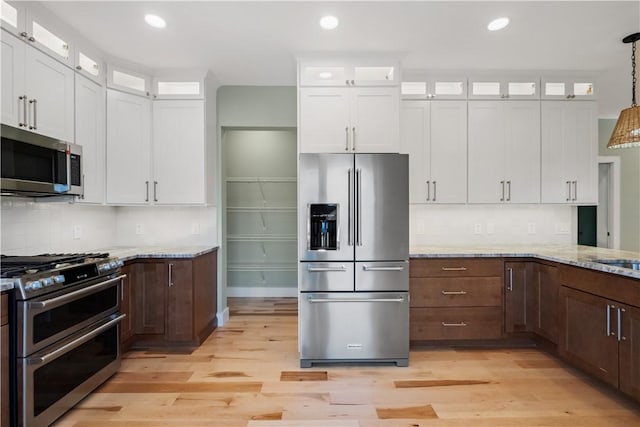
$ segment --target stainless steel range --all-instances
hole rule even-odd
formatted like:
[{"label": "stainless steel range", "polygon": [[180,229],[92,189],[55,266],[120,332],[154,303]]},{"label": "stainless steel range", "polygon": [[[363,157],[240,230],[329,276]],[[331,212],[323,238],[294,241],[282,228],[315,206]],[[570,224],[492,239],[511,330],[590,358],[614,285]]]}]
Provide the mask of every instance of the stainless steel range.
[{"label": "stainless steel range", "polygon": [[121,282],[125,276],[121,274],[122,261],[104,254],[47,254],[35,256],[1,256],[0,261],[0,280],[14,282],[9,312],[11,319],[11,384],[14,413],[12,423],[21,426],[48,426],[118,370],[120,364],[119,323],[124,316],[119,314],[121,295]]}]

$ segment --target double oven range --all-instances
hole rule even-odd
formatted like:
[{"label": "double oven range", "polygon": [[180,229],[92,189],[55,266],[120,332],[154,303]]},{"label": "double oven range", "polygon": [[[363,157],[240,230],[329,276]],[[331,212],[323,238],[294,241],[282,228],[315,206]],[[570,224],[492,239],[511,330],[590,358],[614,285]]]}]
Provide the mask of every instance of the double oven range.
[{"label": "double oven range", "polygon": [[10,382],[12,401],[12,424],[22,426],[48,426],[117,371],[120,364],[119,323],[124,316],[119,313],[122,287],[121,261],[106,254],[63,254],[65,255],[3,256],[0,260],[0,280],[14,283],[9,305],[10,327]]}]

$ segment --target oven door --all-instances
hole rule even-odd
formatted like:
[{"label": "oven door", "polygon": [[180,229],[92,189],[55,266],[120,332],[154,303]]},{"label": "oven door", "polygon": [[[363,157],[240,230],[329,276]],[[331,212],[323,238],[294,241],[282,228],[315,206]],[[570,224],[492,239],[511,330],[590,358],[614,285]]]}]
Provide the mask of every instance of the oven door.
[{"label": "oven door", "polygon": [[119,335],[119,323],[125,315],[113,314],[107,318],[76,333],[64,340],[27,358],[18,359],[18,425],[31,426],[49,425],[111,376],[119,370],[120,360]]},{"label": "oven door", "polygon": [[124,275],[111,275],[107,279],[103,278],[85,284],[81,287],[67,289],[51,294],[25,301],[19,301],[17,305],[18,322],[17,329],[17,357],[25,357],[44,348],[69,335],[99,320],[119,311],[120,297],[119,291]]}]

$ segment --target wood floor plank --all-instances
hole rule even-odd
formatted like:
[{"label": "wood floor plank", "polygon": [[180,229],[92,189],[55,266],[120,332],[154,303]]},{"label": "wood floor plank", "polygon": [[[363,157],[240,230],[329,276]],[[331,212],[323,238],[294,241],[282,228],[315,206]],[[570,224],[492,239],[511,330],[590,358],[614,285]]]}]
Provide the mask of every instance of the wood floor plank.
[{"label": "wood floor plank", "polygon": [[490,384],[490,381],[474,380],[406,380],[402,381],[394,381],[395,388],[412,388],[435,387],[460,386],[473,385],[483,385]]},{"label": "wood floor plank", "polygon": [[238,393],[247,392],[259,392],[262,387],[262,382],[221,382],[199,383],[166,383],[144,382],[131,382],[127,383],[115,382],[107,382],[95,392],[100,393],[173,393],[196,392],[234,392]]},{"label": "wood floor plank", "polygon": [[189,380],[193,374],[193,372],[128,372],[120,372],[113,376],[111,380],[113,382],[179,382],[185,382]]},{"label": "wood floor plank", "polygon": [[328,381],[328,376],[327,371],[281,371],[280,381]]},{"label": "wood floor plank", "polygon": [[379,419],[421,419],[438,418],[438,416],[431,405],[423,405],[425,406],[392,408],[376,408],[376,412]]}]

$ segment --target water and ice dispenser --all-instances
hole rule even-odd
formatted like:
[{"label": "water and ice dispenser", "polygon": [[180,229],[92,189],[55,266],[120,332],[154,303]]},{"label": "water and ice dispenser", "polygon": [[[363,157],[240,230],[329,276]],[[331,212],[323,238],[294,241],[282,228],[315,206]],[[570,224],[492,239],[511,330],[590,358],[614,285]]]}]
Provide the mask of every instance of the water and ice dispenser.
[{"label": "water and ice dispenser", "polygon": [[309,207],[309,250],[338,250],[338,204],[310,204]]}]

